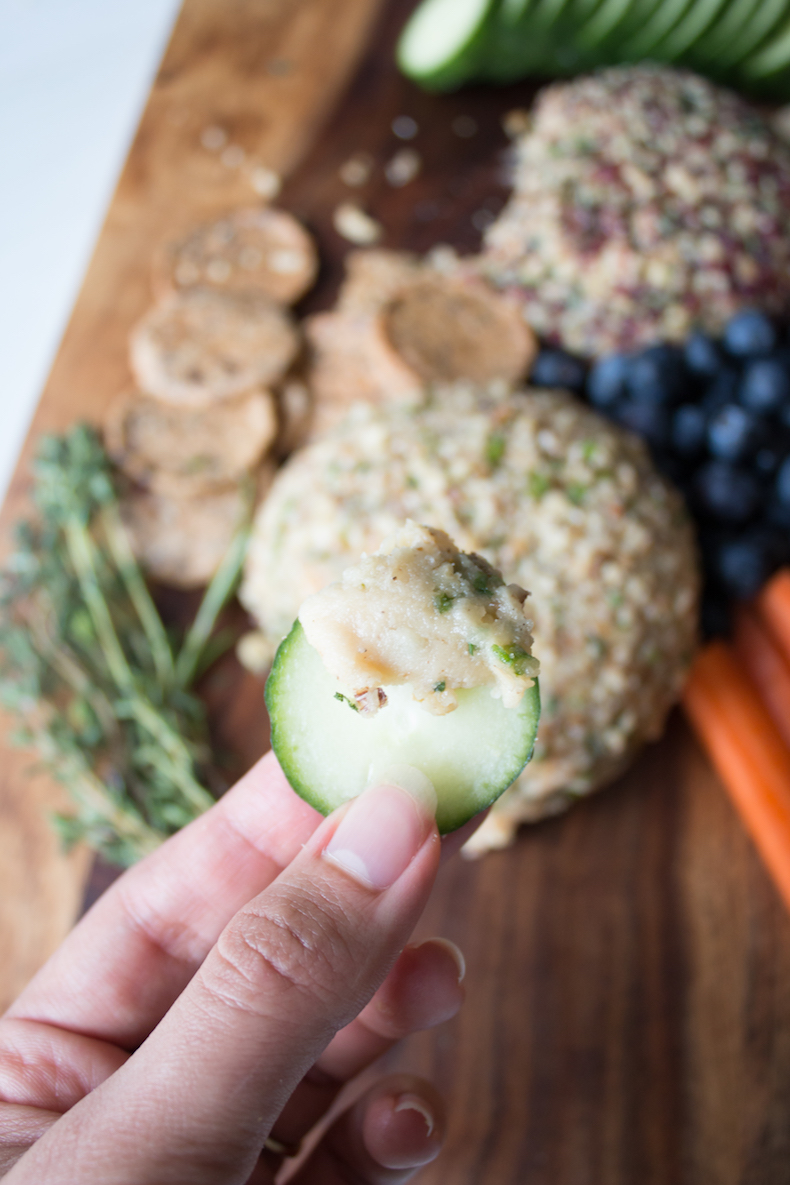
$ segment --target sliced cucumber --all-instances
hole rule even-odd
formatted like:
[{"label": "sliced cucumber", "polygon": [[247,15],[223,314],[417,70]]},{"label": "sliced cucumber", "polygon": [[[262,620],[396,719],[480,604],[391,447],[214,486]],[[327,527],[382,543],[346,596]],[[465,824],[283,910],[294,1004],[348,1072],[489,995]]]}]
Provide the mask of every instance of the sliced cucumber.
[{"label": "sliced cucumber", "polygon": [[790,90],[790,78],[787,73],[790,68],[790,19],[753,55],[743,62],[740,69],[740,76],[747,82],[771,82],[784,81],[786,91]]},{"label": "sliced cucumber", "polygon": [[363,791],[396,764],[414,765],[432,781],[438,796],[437,823],[441,834],[454,830],[493,802],[517,777],[531,757],[541,709],[537,682],[525,692],[519,707],[508,709],[485,687],[456,691],[459,706],[447,715],[434,716],[414,701],[408,684],[386,688],[388,703],[370,718],[360,714],[338,693],[338,686],[297,621],[279,648],[264,692],[271,722],[271,743],[292,788],[325,815]]},{"label": "sliced cucumber", "polygon": [[495,8],[497,0],[423,0],[407,23],[400,37],[396,53],[398,64],[405,74],[427,89],[444,90],[454,89],[476,74],[484,47],[487,24]]},{"label": "sliced cucumber", "polygon": [[700,38],[704,38],[706,33],[721,13],[729,5],[729,0],[697,0],[685,16],[656,49],[653,56],[657,60],[674,62],[681,58]]},{"label": "sliced cucumber", "polygon": [[715,65],[722,70],[737,69],[753,51],[758,52],[769,37],[773,40],[777,28],[787,18],[790,7],[787,0],[761,0],[761,3],[740,35],[730,46],[724,47]]},{"label": "sliced cucumber", "polygon": [[754,15],[764,0],[730,0],[712,27],[707,29],[704,37],[692,47],[688,62],[694,65],[715,70],[722,52],[733,44],[740,36],[742,31],[748,27]]},{"label": "sliced cucumber", "polygon": [[619,57],[624,61],[638,61],[651,56],[655,48],[675,26],[695,2],[695,0],[665,0],[656,10],[653,16],[636,35],[620,47]]}]

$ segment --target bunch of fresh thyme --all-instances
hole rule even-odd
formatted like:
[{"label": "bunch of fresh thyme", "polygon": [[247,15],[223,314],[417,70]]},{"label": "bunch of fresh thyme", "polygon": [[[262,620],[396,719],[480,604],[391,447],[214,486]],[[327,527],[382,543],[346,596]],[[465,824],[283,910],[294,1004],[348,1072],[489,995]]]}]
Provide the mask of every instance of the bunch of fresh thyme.
[{"label": "bunch of fresh thyme", "polygon": [[16,548],[0,574],[0,703],[22,718],[14,740],[36,749],[46,769],[70,791],[76,814],[56,818],[59,831],[68,843],[85,840],[110,861],[124,865],[133,863],[210,806],[214,798],[200,781],[210,759],[204,706],[191,690],[196,678],[217,655],[216,619],[235,589],[249,533],[248,521],[241,525],[191,624],[177,649],[165,628],[134,557],[121,519],[113,469],[94,430],[80,425],[63,436],[43,438],[34,468],[37,521],[17,526]]}]

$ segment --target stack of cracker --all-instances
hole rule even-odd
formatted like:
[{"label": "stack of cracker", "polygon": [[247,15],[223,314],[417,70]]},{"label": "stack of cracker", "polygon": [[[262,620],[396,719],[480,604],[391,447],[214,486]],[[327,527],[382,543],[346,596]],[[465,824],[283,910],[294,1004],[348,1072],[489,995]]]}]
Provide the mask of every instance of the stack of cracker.
[{"label": "stack of cracker", "polygon": [[269,485],[275,466],[274,449],[281,453],[297,444],[310,414],[304,387],[288,375],[300,351],[300,336],[289,307],[314,283],[318,255],[307,231],[289,214],[269,208],[237,210],[161,250],[154,264],[155,303],[131,332],[129,358],[135,385],[111,404],[105,422],[106,448],[120,469],[136,484],[121,507],[136,555],[151,577],[185,588],[205,584],[217,569],[245,509],[244,484],[254,479],[260,494]]},{"label": "stack of cracker", "polygon": [[334,310],[309,317],[305,330],[312,352],[310,384],[315,403],[313,435],[321,433],[341,418],[353,402],[420,402],[427,386],[465,381],[484,387],[497,380],[511,387],[527,375],[539,346],[517,303],[498,292],[476,274],[470,263],[441,248],[424,259],[408,253],[376,249],[353,251],[346,260],[346,277]]}]

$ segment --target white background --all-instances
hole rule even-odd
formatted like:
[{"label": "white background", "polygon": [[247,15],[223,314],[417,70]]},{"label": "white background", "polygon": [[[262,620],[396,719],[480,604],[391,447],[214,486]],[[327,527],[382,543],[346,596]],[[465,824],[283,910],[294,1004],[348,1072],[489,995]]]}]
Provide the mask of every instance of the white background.
[{"label": "white background", "polygon": [[24,435],[59,342],[179,5],[178,0],[0,0],[0,498],[4,493]]}]

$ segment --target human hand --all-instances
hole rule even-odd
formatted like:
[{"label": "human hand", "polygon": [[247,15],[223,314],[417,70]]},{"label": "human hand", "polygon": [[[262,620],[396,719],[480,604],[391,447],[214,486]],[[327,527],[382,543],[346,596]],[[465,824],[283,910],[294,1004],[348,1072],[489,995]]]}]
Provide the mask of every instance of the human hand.
[{"label": "human hand", "polygon": [[[213,808],[117,881],[88,913],[0,1022],[0,1176],[11,1185],[170,1185],[261,1185],[272,1182],[284,1158],[326,1112],[339,1090],[400,1037],[453,1016],[462,1002],[462,960],[453,945],[438,939],[403,949],[433,885],[442,846],[430,812],[405,791],[390,787],[373,790],[325,820],[292,792],[271,753]],[[400,1075],[377,1085],[331,1126],[294,1178],[298,1185],[374,1185],[401,1182],[439,1153],[443,1130],[442,1102],[427,1082]],[[468,827],[448,842],[455,849],[470,831]]]}]

